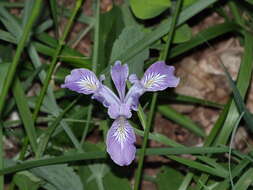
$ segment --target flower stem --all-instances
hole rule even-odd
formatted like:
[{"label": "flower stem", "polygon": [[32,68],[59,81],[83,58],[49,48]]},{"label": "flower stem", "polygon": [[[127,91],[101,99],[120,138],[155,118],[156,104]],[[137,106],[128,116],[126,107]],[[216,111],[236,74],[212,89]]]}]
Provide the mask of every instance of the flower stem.
[{"label": "flower stem", "polygon": [[[95,73],[97,73],[98,68],[99,50],[99,39],[100,21],[100,0],[97,0],[95,6],[96,12],[96,16],[95,26],[94,43],[92,59],[92,71]],[[87,117],[86,120],[88,121],[85,126],[80,143],[82,146],[84,142],[87,135],[90,124],[91,119],[92,117],[93,105],[91,102],[88,107]]]},{"label": "flower stem", "polygon": [[[144,133],[144,137],[140,155],[138,163],[138,167],[137,169],[135,181],[134,190],[138,190],[140,185],[142,175],[142,171],[145,153],[146,151],[146,145],[147,147],[149,133],[152,123],[155,110],[157,98],[158,93],[154,93],[152,99],[151,106],[147,121],[145,124],[147,126],[144,126],[145,130]],[[176,4],[175,13],[172,17],[171,28],[168,35],[168,39],[166,43],[165,48],[161,54],[160,56],[160,60],[162,60],[166,61],[168,53],[170,49],[171,44],[176,26],[177,19],[179,15],[182,2],[182,0],[177,0]]]},{"label": "flower stem", "polygon": [[60,54],[66,39],[76,16],[82,4],[82,1],[84,0],[77,0],[76,3],[75,7],[70,18],[69,22],[68,22],[66,27],[62,36],[59,40],[59,42],[54,53],[53,58],[46,76],[46,78],[41,91],[40,92],[39,96],[36,102],[35,109],[33,114],[33,118],[36,123],[36,120],[42,103],[45,95],[47,91],[51,77],[54,71],[59,55]]}]

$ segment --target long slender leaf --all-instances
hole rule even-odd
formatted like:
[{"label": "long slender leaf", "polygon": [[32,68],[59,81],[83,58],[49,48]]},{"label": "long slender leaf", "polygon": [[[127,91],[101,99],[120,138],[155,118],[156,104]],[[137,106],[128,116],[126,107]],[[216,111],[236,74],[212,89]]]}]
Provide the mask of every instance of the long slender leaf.
[{"label": "long slender leaf", "polygon": [[[5,168],[2,170],[0,170],[0,175],[7,174],[19,171],[37,167],[48,165],[67,163],[77,161],[83,160],[87,160],[102,159],[107,158],[107,154],[105,152],[101,151],[94,151],[96,152],[76,153],[75,153],[70,156],[71,155],[60,156],[53,158],[42,158],[42,159],[26,161],[17,165]],[[190,149],[188,148],[184,148],[179,147],[175,148],[147,148],[145,155],[165,155],[186,154],[197,154],[216,153],[221,153],[228,152],[228,148],[203,148],[195,147]],[[137,155],[139,155],[141,151],[137,150]]]},{"label": "long slender leaf", "polygon": [[[245,97],[247,90],[249,86],[252,73],[253,65],[253,57],[252,53],[253,45],[253,39],[252,35],[246,32],[245,35],[245,50],[243,58],[238,76],[237,83],[237,87],[243,99]],[[239,113],[236,106],[235,101],[232,101],[231,105],[230,105],[228,113],[222,129],[217,139],[216,144],[225,144],[231,134],[233,127],[238,119],[239,117]]]},{"label": "long slender leaf", "polygon": [[203,130],[198,126],[189,118],[179,113],[175,110],[173,109],[169,106],[161,105],[163,106],[158,106],[158,111],[163,115],[179,124],[191,131],[195,134],[202,137],[205,137],[205,134]]},{"label": "long slender leaf", "polygon": [[37,140],[36,142],[37,137],[33,119],[30,118],[32,118],[32,114],[28,106],[27,100],[25,96],[23,88],[17,76],[16,79],[12,90],[13,90],[14,97],[21,117],[24,124],[25,129],[32,147],[33,151],[36,151],[37,149]]}]

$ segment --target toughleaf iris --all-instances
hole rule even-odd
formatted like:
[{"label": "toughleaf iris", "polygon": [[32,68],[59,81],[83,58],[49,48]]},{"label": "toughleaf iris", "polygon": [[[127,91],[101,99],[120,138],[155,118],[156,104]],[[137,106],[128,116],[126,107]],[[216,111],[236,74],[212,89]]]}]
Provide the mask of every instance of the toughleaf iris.
[{"label": "toughleaf iris", "polygon": [[[140,96],[146,92],[151,91],[160,91],[170,87],[176,87],[179,82],[179,78],[175,77],[174,72],[175,68],[172,66],[167,66],[164,61],[159,61],[151,65],[145,72],[143,77],[139,80],[137,76],[134,73],[129,76],[129,69],[127,64],[122,65],[120,61],[116,61],[114,65],[111,69],[111,77],[118,92],[118,96],[110,89],[101,82],[106,78],[102,75],[99,80],[92,71],[85,69],[76,69],[72,70],[70,75],[65,78],[65,82],[62,86],[62,88],[66,88],[84,94],[92,94],[92,99],[95,99],[103,104],[108,110],[108,114],[110,118],[114,119],[114,122],[108,132],[106,141],[107,151],[114,162],[120,166],[129,165],[134,160],[136,149],[134,144],[136,139],[133,129],[127,119],[131,118],[132,115],[131,110],[137,111]],[[128,80],[132,83],[131,87],[126,94],[126,81]]]}]

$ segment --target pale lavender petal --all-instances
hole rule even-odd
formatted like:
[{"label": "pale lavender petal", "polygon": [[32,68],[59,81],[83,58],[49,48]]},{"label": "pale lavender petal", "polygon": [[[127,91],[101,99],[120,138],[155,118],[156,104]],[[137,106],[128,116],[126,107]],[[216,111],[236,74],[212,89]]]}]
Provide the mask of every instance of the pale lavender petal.
[{"label": "pale lavender petal", "polygon": [[136,74],[132,74],[129,76],[129,81],[133,84],[141,82],[140,81],[137,76]]},{"label": "pale lavender petal", "polygon": [[132,114],[130,108],[130,106],[124,103],[120,103],[119,105],[117,104],[111,104],[108,109],[108,116],[109,114],[110,118],[115,119],[121,116],[125,117],[126,118],[131,118]]},{"label": "pale lavender petal", "polygon": [[134,85],[130,88],[126,96],[125,100],[125,104],[127,105],[133,110],[137,111],[138,107],[139,101],[140,96],[145,92],[145,88],[144,87],[141,83],[141,82],[136,80]]},{"label": "pale lavender petal", "polygon": [[106,86],[102,84],[100,86],[94,94],[93,93],[92,99],[95,99],[100,102],[106,107],[108,108],[111,105],[120,106],[120,101],[118,97]]},{"label": "pale lavender petal", "polygon": [[120,61],[116,61],[114,65],[111,69],[111,76],[115,86],[118,92],[120,99],[123,100],[125,96],[126,81],[129,73],[128,65],[127,64],[121,65],[121,63]]},{"label": "pale lavender petal", "polygon": [[79,93],[87,94],[91,94],[95,92],[99,87],[101,83],[100,82],[97,78],[95,74],[91,71],[86,69],[75,69],[73,70],[72,70],[70,75],[68,75],[65,79],[65,83],[62,85],[60,86],[63,88],[67,88],[73,91],[75,91]]},{"label": "pale lavender petal", "polygon": [[106,144],[107,146],[107,151],[109,154],[112,160],[117,164],[121,166],[128,165],[134,160],[136,151],[134,144],[136,142],[136,138],[132,127],[126,119],[122,117],[121,117],[116,120],[113,123],[107,134]]},{"label": "pale lavender petal", "polygon": [[172,66],[167,66],[164,61],[158,61],[150,66],[146,71],[144,74],[143,78],[141,79],[141,83],[142,83],[146,91],[160,91],[165,89],[169,87],[176,87],[179,83],[179,78],[177,78],[174,74],[174,70],[176,69]]}]

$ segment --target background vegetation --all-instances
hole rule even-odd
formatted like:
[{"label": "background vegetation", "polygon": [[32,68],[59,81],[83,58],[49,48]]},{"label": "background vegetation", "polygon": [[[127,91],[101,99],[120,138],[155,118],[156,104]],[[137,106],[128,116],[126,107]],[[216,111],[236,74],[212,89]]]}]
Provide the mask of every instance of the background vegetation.
[{"label": "background vegetation", "polygon": [[[252,20],[253,0],[247,0],[175,0],[143,0],[103,1],[97,0],[84,2],[80,0],[50,0],[46,1],[38,0],[13,1],[4,0],[0,2],[0,133],[0,189],[36,190],[41,189],[54,190],[111,189],[129,189],[216,190],[234,189],[239,190],[253,189],[252,141],[248,140],[245,148],[236,149],[235,142],[238,126],[243,126],[247,135],[251,136],[253,128],[252,115],[245,104],[251,81],[253,61],[253,33]],[[138,112],[133,117],[132,124],[138,137],[137,145],[138,149],[135,162],[128,167],[119,167],[112,162],[106,153],[104,140],[111,122],[106,115],[105,109],[87,96],[83,96],[59,87],[73,68],[88,68],[99,74],[105,74],[107,78],[106,83],[110,85],[109,69],[117,59],[129,65],[130,73],[134,72],[141,76],[146,68],[155,61],[162,59],[178,68],[189,68],[190,63],[181,64],[186,57],[194,55],[210,56],[205,52],[216,48],[217,44],[231,38],[236,39],[241,50],[239,65],[235,71],[237,75],[233,75],[219,54],[214,55],[226,81],[217,79],[220,86],[225,89],[227,83],[231,92],[230,97],[223,101],[217,101],[192,94],[193,88],[187,93],[181,94],[170,89],[158,94],[146,94],[141,100]],[[175,102],[184,106],[192,105],[214,110],[217,116],[208,130],[200,123],[174,106]],[[189,144],[177,141],[169,135],[157,132],[156,128],[161,127],[156,116],[161,116],[193,136],[198,143]],[[202,22],[216,14],[211,25]],[[178,72],[181,82],[185,82],[184,76]],[[197,69],[199,64],[190,68],[191,73]],[[171,130],[171,125],[161,125]],[[207,62],[207,69],[213,64]],[[201,25],[202,29],[195,30]]]}]

